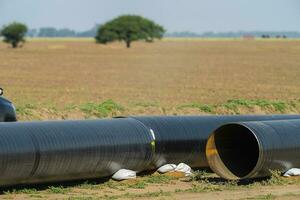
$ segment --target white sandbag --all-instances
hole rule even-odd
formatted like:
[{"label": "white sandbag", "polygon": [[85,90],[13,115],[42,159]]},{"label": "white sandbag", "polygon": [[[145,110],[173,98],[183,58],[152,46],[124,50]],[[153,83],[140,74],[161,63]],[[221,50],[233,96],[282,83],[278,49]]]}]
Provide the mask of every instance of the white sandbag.
[{"label": "white sandbag", "polygon": [[157,170],[158,172],[163,174],[164,173],[170,172],[174,172],[177,166],[174,164],[167,164],[162,166]]},{"label": "white sandbag", "polygon": [[186,176],[188,176],[192,175],[192,171],[191,167],[184,163],[180,163],[175,169],[175,171],[185,173]]},{"label": "white sandbag", "polygon": [[112,177],[112,179],[120,181],[122,180],[135,179],[136,179],[136,172],[131,170],[123,169],[121,169],[115,173]]},{"label": "white sandbag", "polygon": [[293,168],[289,170],[285,173],[284,174],[283,176],[285,177],[296,176],[300,176],[300,169],[298,168]]}]

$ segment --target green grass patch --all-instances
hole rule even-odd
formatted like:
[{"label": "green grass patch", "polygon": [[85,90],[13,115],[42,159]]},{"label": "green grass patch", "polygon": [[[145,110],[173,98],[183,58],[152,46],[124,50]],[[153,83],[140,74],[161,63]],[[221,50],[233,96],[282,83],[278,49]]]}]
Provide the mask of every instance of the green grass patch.
[{"label": "green grass patch", "polygon": [[153,107],[159,107],[159,103],[155,102],[135,102],[137,103],[133,103],[131,104],[135,107],[146,107],[144,108]]},{"label": "green grass patch", "polygon": [[132,185],[129,185],[130,188],[139,189],[144,189],[145,188],[147,184],[143,181],[140,181]]},{"label": "green grass patch", "polygon": [[187,104],[176,107],[179,109],[192,108],[198,109],[200,111],[207,113],[214,113],[214,110],[216,106],[215,105],[201,104],[197,103],[193,103],[191,104]]},{"label": "green grass patch", "polygon": [[213,173],[209,173],[205,171],[195,171],[193,175],[189,180],[192,184],[192,188],[191,188],[184,190],[177,190],[174,192],[191,192],[195,193],[208,192],[216,191],[233,190],[239,189],[256,188],[266,186],[277,186],[282,185],[299,184],[299,181],[294,179],[289,179],[282,177],[280,172],[278,171],[271,171],[271,177],[259,180],[253,180],[255,179],[236,181],[238,180],[232,181],[230,181],[215,177]]},{"label": "green grass patch", "polygon": [[300,105],[300,101],[292,101],[288,102],[277,100],[270,100],[256,99],[252,100],[240,99],[233,99],[220,104],[204,104],[198,103],[186,104],[178,106],[177,109],[195,108],[202,112],[215,114],[217,109],[221,108],[225,108],[225,110],[230,111],[235,114],[240,114],[239,108],[243,108],[252,109],[256,106],[262,109],[263,110],[269,110],[281,113],[295,109],[299,109]]},{"label": "green grass patch", "polygon": [[101,185],[94,182],[86,181],[77,187],[80,187],[78,188],[85,189],[98,189],[102,186]]},{"label": "green grass patch", "polygon": [[271,175],[272,176],[268,179],[264,180],[260,182],[259,183],[259,184],[264,186],[265,185],[269,186],[276,185],[286,185],[296,183],[296,180],[294,179],[285,178],[283,177],[281,172],[276,170],[274,171],[270,171]]},{"label": "green grass patch", "polygon": [[121,105],[117,103],[112,100],[108,100],[98,104],[96,103],[87,103],[80,106],[79,105],[79,109],[83,112],[89,117],[93,116],[100,117],[100,118],[103,117],[113,116],[117,115],[117,113],[122,111],[125,109]]},{"label": "green grass patch", "polygon": [[54,187],[56,186],[51,186],[49,187],[48,187],[47,191],[48,193],[57,194],[67,194],[65,193],[70,192],[70,190],[72,189],[68,188],[61,186]]},{"label": "green grass patch", "polygon": [[145,178],[147,179],[143,180],[147,183],[154,184],[167,184],[171,182],[171,181],[175,179],[176,178],[164,175],[152,175]]},{"label": "green grass patch", "polygon": [[4,194],[36,194],[38,191],[34,188],[23,188],[21,189],[16,190],[18,189],[16,189],[5,191]]},{"label": "green grass patch", "polygon": [[130,184],[125,181],[115,181],[111,179],[111,180],[108,181],[102,184],[99,184],[98,187],[95,185],[94,189],[107,189],[107,188],[116,190],[121,191],[125,191],[123,190],[128,188],[133,184]]},{"label": "green grass patch", "polygon": [[37,109],[37,107],[35,105],[31,104],[26,104],[24,105],[20,105],[16,107],[16,113],[17,115],[30,116],[33,114],[32,111]]},{"label": "green grass patch", "polygon": [[271,194],[266,194],[268,195],[260,195],[253,197],[243,198],[239,200],[253,200],[251,199],[256,200],[269,200],[274,199],[277,197]]},{"label": "green grass patch", "polygon": [[295,104],[289,103],[283,101],[275,100],[274,101],[268,100],[264,100],[258,99],[254,100],[236,99],[232,100],[229,100],[225,103],[220,105],[222,106],[229,110],[231,110],[237,113],[239,107],[254,108],[252,107],[257,106],[263,109],[274,109],[275,111],[283,113],[286,110],[290,107],[295,107]]},{"label": "green grass patch", "polygon": [[[146,114],[148,108],[156,108],[160,114],[167,115],[171,114],[176,115],[184,114],[186,109],[193,108],[203,113],[214,114],[241,114],[252,113],[254,114],[263,112],[272,114],[279,113],[295,113],[300,112],[300,100],[287,101],[277,100],[272,100],[256,99],[252,100],[240,99],[235,99],[229,100],[223,103],[215,104],[207,104],[195,103],[179,105],[175,107],[175,113],[174,111],[174,107],[169,106],[165,107],[161,106],[158,102],[147,102],[129,103],[128,105],[124,106],[110,99],[103,102],[97,103],[70,104],[60,108],[50,104],[24,104],[15,106],[18,118],[22,121],[27,120],[63,119],[67,119],[71,116],[72,118],[79,116],[79,118],[97,118],[112,117],[127,114],[134,109],[134,114]],[[187,110],[189,114],[196,114],[195,110],[191,111]],[[139,113],[136,113],[136,109],[133,108],[138,108]]]}]

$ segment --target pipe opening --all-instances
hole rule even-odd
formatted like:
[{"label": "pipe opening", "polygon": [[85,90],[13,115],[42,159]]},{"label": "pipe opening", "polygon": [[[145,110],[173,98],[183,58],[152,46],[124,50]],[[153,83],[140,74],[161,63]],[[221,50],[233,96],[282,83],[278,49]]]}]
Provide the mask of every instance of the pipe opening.
[{"label": "pipe opening", "polygon": [[216,168],[226,168],[224,169],[217,169],[215,170],[221,174],[218,174],[225,178],[229,178],[233,179],[246,177],[255,167],[258,161],[259,155],[259,145],[257,140],[254,134],[248,128],[238,124],[229,124],[221,127],[215,131],[213,136],[215,152],[217,151],[218,159],[214,159],[214,164]]}]

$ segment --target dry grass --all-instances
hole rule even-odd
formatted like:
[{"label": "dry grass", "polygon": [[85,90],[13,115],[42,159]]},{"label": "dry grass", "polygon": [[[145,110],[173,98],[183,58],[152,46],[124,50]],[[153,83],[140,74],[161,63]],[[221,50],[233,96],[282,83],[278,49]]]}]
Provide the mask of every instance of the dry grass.
[{"label": "dry grass", "polygon": [[89,102],[102,102],[110,98],[125,106],[142,103],[151,104],[158,104],[162,107],[171,106],[175,107],[180,105],[193,103],[208,104],[223,103],[230,99],[253,99],[282,100],[286,101],[299,99],[300,90],[300,41],[287,40],[271,41],[215,40],[210,41],[206,40],[169,40],[153,43],[155,44],[134,43],[131,50],[126,49],[123,44],[114,44],[106,46],[97,45],[87,39],[78,41],[72,40],[34,40],[27,43],[24,48],[16,50],[9,49],[6,44],[0,44],[0,52],[1,86],[6,89],[6,96],[20,106],[28,104],[40,104],[54,107],[58,109],[71,104],[79,105]]},{"label": "dry grass", "polygon": [[226,181],[216,177],[213,173],[201,172],[195,172],[195,176],[190,178],[188,177],[180,178],[171,174],[167,175],[160,175],[156,173],[151,175],[143,176],[133,180],[118,182],[111,180],[103,182],[99,181],[74,182],[62,185],[57,184],[51,185],[36,185],[2,190],[1,199],[57,199],[88,200],[105,199],[109,200],[116,199],[193,199],[205,199],[209,200],[216,199],[281,199],[283,196],[286,199],[297,199],[300,195],[299,190],[300,180],[295,178],[287,179],[276,175],[268,179],[244,182],[240,182]]}]

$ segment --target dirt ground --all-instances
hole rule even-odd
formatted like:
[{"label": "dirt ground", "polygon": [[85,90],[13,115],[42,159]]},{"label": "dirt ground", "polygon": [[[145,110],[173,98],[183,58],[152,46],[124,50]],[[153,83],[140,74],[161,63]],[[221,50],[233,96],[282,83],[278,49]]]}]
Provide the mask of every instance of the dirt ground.
[{"label": "dirt ground", "polygon": [[158,174],[141,177],[135,180],[131,180],[120,182],[113,181],[111,180],[99,183],[85,182],[80,182],[76,183],[51,186],[33,186],[4,192],[0,197],[2,199],[15,199],[19,200],[24,199],[59,199],[82,200],[107,199],[179,199],[183,199],[194,200],[198,199],[213,200],[217,199],[222,200],[263,199],[277,199],[292,200],[300,198],[300,182],[299,178],[284,178],[280,177],[268,179],[248,183],[228,182],[220,179],[196,179],[184,177],[173,176],[172,173],[167,175],[158,175]]},{"label": "dirt ground", "polygon": [[7,44],[0,43],[0,73],[1,86],[5,88],[7,97],[18,105],[33,104],[46,104],[60,107],[69,104],[77,104],[89,102],[100,102],[110,99],[124,105],[140,103],[157,104],[164,106],[176,105],[190,103],[204,103],[208,104],[225,102],[230,99],[247,99],[290,100],[299,99],[300,89],[300,40],[294,40],[166,40],[150,44],[144,43],[133,43],[132,49],[126,49],[123,43],[117,43],[105,46],[96,44],[91,40],[57,40],[31,40],[26,43],[23,48],[15,50],[8,48]]},{"label": "dirt ground", "polygon": [[[250,40],[234,39],[228,40],[216,39],[212,40],[204,39],[166,39],[150,44],[139,42],[134,43],[132,49],[126,49],[123,43],[116,43],[105,46],[97,44],[91,39],[34,39],[27,42],[22,49],[10,49],[7,44],[0,43],[0,86],[5,88],[5,96],[15,103],[20,120],[77,119],[108,117],[119,115],[170,115],[203,114],[260,114],[283,113],[298,113],[300,109],[300,56],[300,40]],[[108,100],[112,100],[113,104],[101,105]],[[254,102],[245,102],[249,100]]]}]

